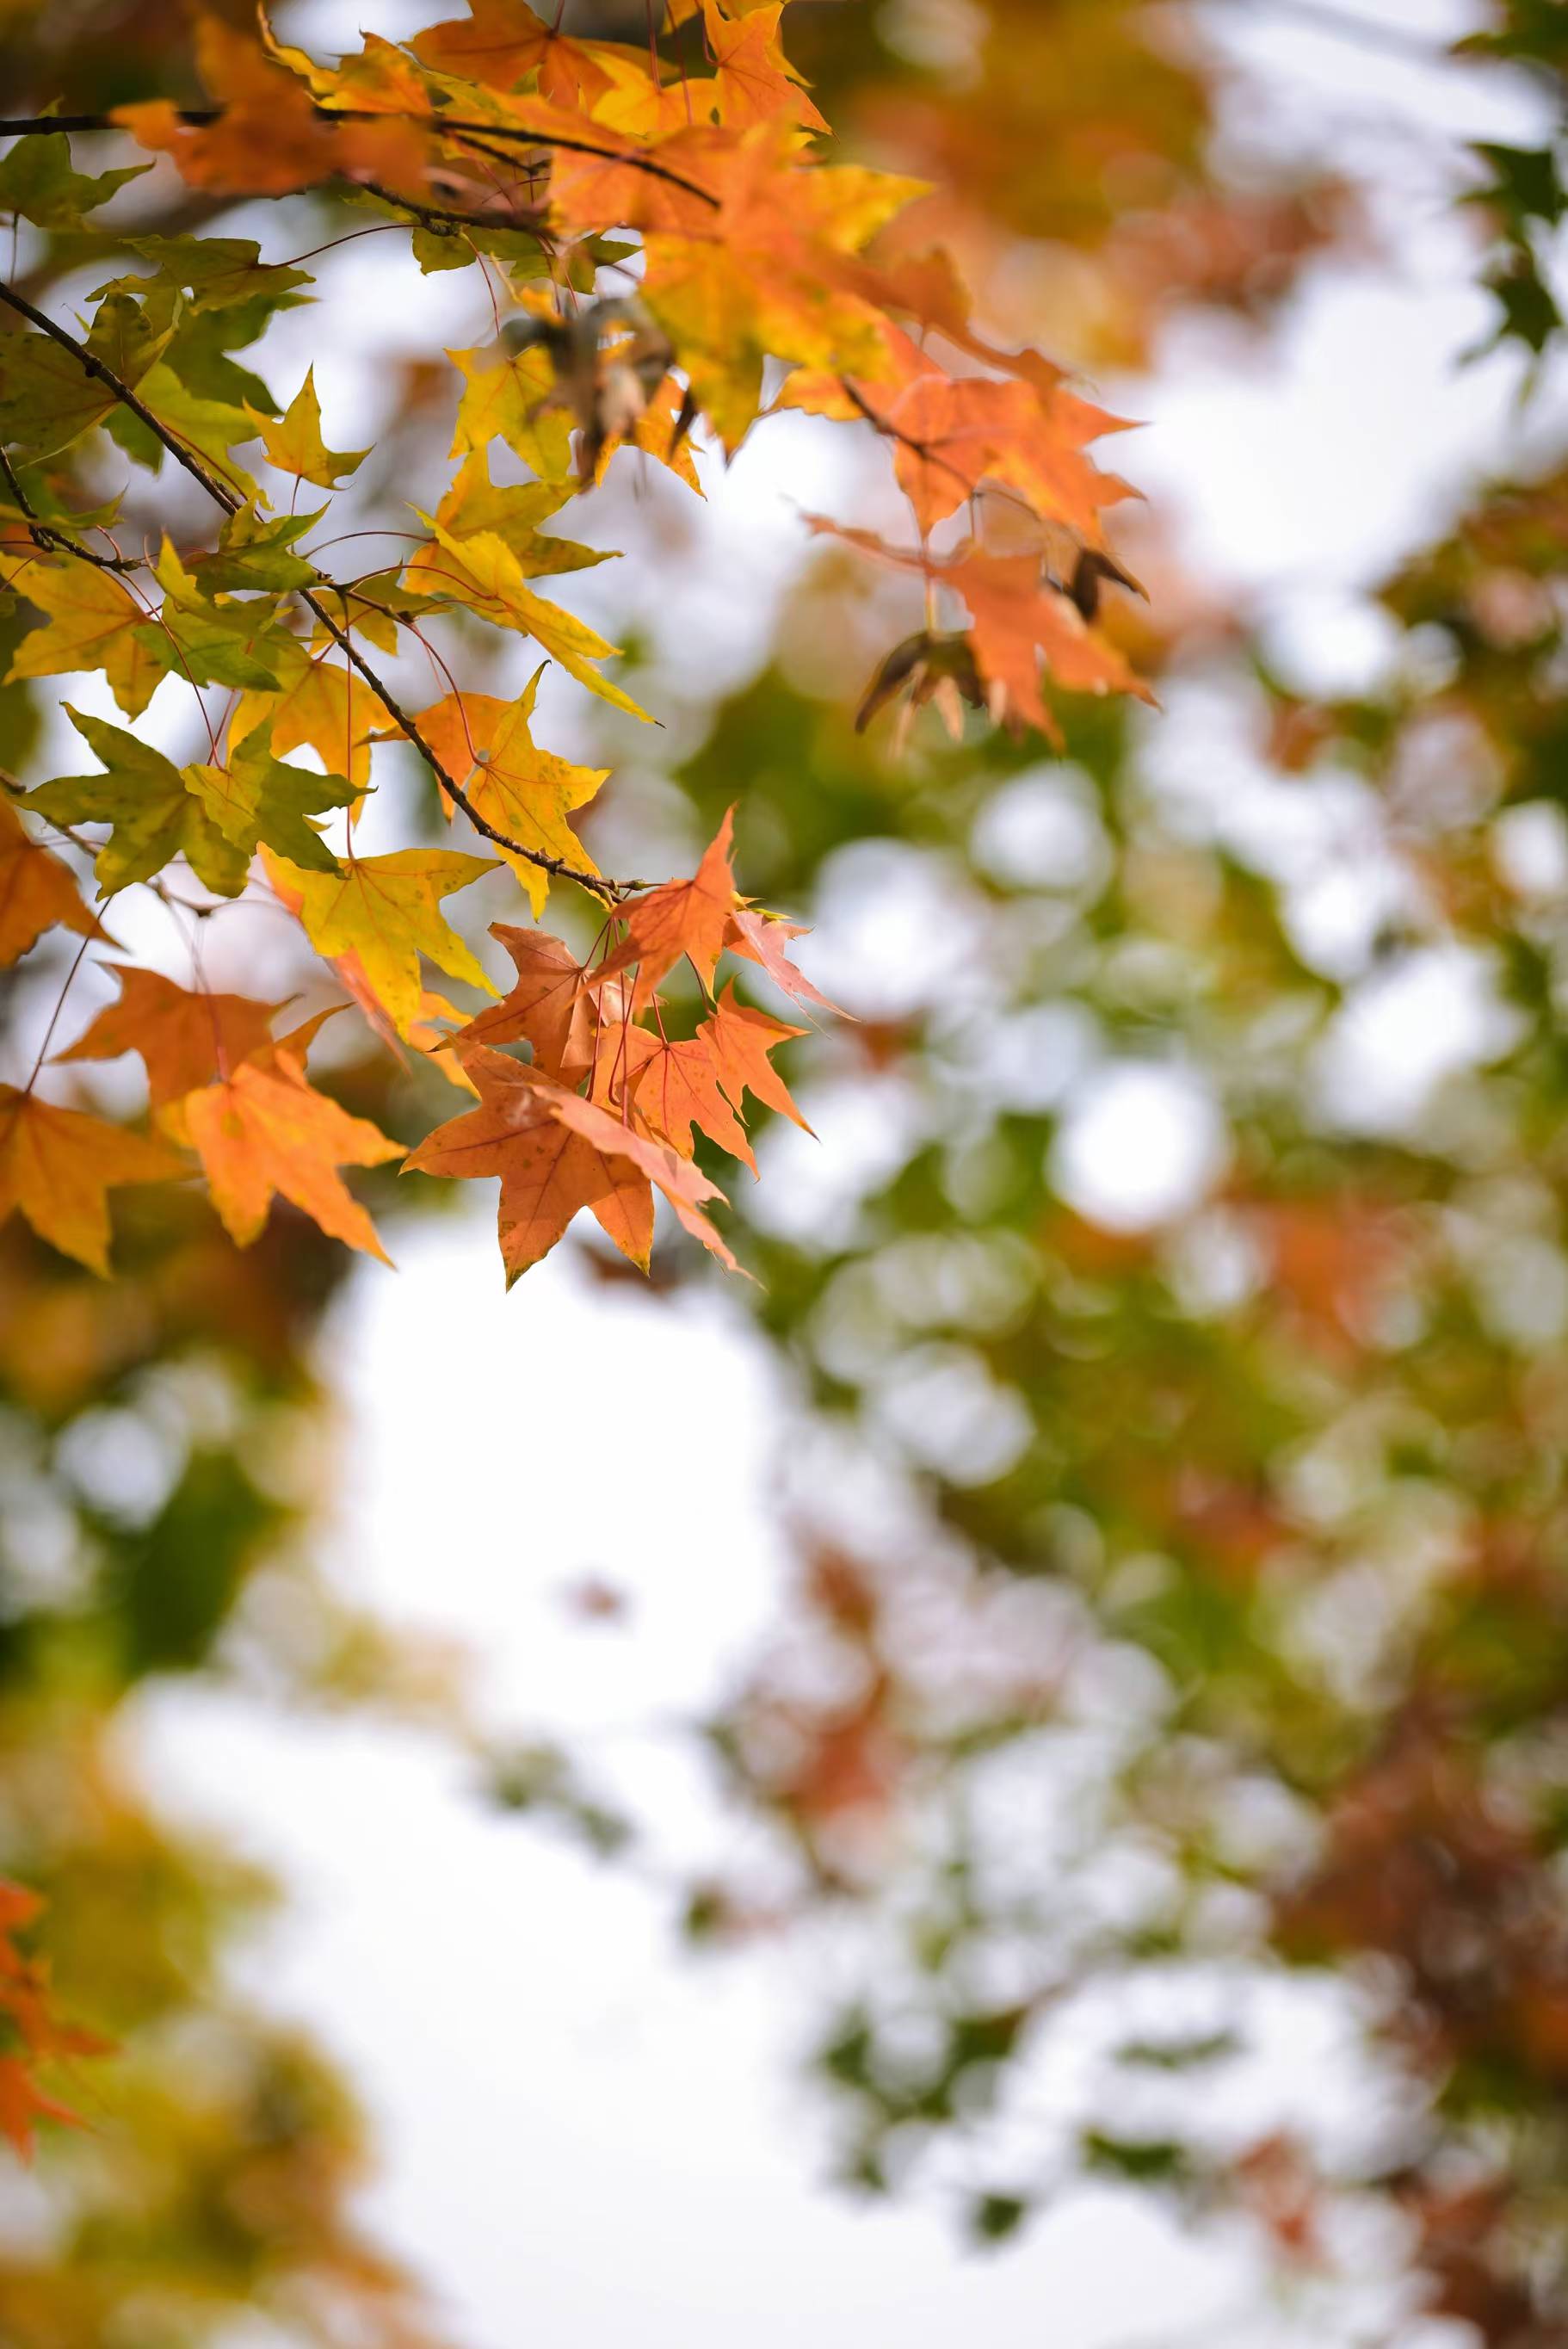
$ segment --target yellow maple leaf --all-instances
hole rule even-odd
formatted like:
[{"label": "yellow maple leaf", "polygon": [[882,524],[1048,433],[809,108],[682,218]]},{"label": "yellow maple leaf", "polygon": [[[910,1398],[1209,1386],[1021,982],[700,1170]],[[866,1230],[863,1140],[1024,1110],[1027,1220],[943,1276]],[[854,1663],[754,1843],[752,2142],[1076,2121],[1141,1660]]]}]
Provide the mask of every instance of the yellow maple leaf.
[{"label": "yellow maple leaf", "polygon": [[547,405],[556,384],[553,364],[543,347],[535,344],[511,357],[496,357],[479,349],[448,351],[448,356],[465,378],[450,454],[459,457],[488,447],[494,439],[501,439],[545,481],[564,481],[572,476],[572,421],[560,408]]},{"label": "yellow maple leaf", "polygon": [[422,954],[449,974],[493,996],[496,990],[463,940],[446,924],[438,901],[495,869],[498,860],[442,850],[409,849],[349,862],[340,875],[308,872],[263,849],[265,868],[282,899],[294,911],[316,950],[328,959],[352,956],[356,970],[399,1034],[409,1039],[424,1015],[426,996],[418,962]]},{"label": "yellow maple leaf", "polygon": [[268,649],[282,680],[282,690],[248,689],[241,694],[231,720],[229,740],[236,745],[244,742],[263,722],[268,723],[270,750],[280,759],[299,747],[314,749],[329,772],[343,776],[359,790],[369,782],[371,735],[387,713],[366,684],[346,665],[311,657],[296,639],[294,657]]},{"label": "yellow maple leaf", "polygon": [[64,1253],[107,1278],[109,1234],[107,1191],[119,1185],[166,1180],[185,1173],[185,1164],[164,1143],[84,1112],[52,1106],[18,1088],[0,1085],[0,1221],[18,1209],[39,1236]]},{"label": "yellow maple leaf", "polygon": [[[566,821],[568,813],[593,799],[610,771],[579,767],[534,744],[530,727],[542,670],[536,672],[520,699],[511,702],[485,695],[451,693],[419,714],[419,731],[479,812],[510,837],[591,874],[599,870]],[[536,917],[542,910],[548,895],[549,874],[536,864],[502,850],[528,894]]]},{"label": "yellow maple leaf", "polygon": [[430,525],[447,557],[444,582],[447,593],[491,624],[531,636],[566,670],[603,699],[651,724],[650,716],[618,686],[603,677],[593,664],[618,655],[620,648],[600,636],[587,623],[531,590],[516,553],[496,533],[480,531],[459,540],[433,521]]},{"label": "yellow maple leaf", "polygon": [[6,682],[99,669],[106,674],[119,708],[131,718],[141,714],[169,667],[145,609],[111,574],[74,560],[48,561],[36,557],[0,561],[0,577],[46,616],[46,625],[24,637],[12,662]]},{"label": "yellow maple leaf", "polygon": [[355,471],[369,450],[336,451],[327,449],[322,436],[320,406],[314,382],[314,367],[308,368],[304,383],[281,419],[269,418],[248,405],[246,411],[266,448],[268,460],[275,467],[324,488],[336,488],[341,478]]}]

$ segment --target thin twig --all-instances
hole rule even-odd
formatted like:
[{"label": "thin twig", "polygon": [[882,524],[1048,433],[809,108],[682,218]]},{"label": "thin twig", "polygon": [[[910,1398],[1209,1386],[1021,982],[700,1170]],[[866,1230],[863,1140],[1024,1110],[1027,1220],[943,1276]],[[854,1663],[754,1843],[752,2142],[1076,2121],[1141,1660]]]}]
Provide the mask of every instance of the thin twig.
[{"label": "thin twig", "polygon": [[445,228],[472,228],[506,231],[529,236],[542,245],[545,242],[542,216],[535,211],[511,219],[498,211],[480,212],[432,205],[398,193],[375,181],[355,181],[356,185],[377,200],[406,211],[438,234]]}]

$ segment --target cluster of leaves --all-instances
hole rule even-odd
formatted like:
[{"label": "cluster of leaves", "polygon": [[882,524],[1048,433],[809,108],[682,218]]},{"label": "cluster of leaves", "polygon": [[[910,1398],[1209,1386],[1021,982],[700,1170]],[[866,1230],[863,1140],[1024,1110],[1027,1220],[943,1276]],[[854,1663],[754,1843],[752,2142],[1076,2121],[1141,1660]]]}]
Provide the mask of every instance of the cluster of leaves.
[{"label": "cluster of leaves", "polygon": [[[68,854],[91,853],[101,901],[140,885],[196,914],[268,890],[388,1045],[423,1050],[481,1106],[441,1130],[409,1163],[432,1174],[502,1174],[502,1253],[515,1277],[588,1207],[632,1260],[646,1267],[656,1189],[687,1229],[731,1262],[702,1209],[720,1195],[693,1164],[694,1129],[749,1164],[745,1097],[788,1105],[767,1055],[794,1031],[714,988],[727,949],[802,1000],[814,995],[786,953],[792,926],[737,893],[725,832],[691,880],[650,888],[602,875],[571,823],[607,779],[534,743],[538,676],[506,698],[462,689],[438,644],[444,623],[470,617],[524,639],[611,707],[646,716],[602,667],[616,648],[533,585],[603,558],[542,528],[628,448],[697,489],[694,433],[733,454],[762,412],[768,363],[789,371],[774,404],[873,428],[891,446],[919,544],[868,551],[923,578],[929,626],[884,667],[867,708],[906,681],[915,699],[966,698],[1016,726],[1050,727],[1040,672],[1093,692],[1138,688],[1093,622],[1100,581],[1124,577],[1104,544],[1103,510],[1126,492],[1084,452],[1115,420],[1069,392],[1056,367],[977,336],[952,264],[888,238],[918,183],[823,159],[824,122],[780,47],[779,5],[676,5],[665,53],[564,36],[516,0],[486,0],[471,16],[327,64],[201,16],[194,40],[208,105],[152,99],[114,109],[112,121],[211,198],[339,189],[405,227],[424,270],[482,262],[498,298],[496,344],[457,353],[456,472],[398,564],[347,579],[318,565],[332,500],[295,512],[300,485],[333,492],[366,454],[328,448],[311,373],[284,411],[236,353],[301,297],[305,273],[234,238],[126,233],[79,335],[1,286],[18,329],[0,338],[0,581],[40,616],[16,643],[13,680],[99,670],[133,722],[168,678],[196,698],[206,755],[177,764],[128,728],[68,709],[102,770],[18,791],[4,817],[5,954],[63,924],[90,949],[106,933],[77,896]],[[195,1153],[230,1235],[252,1242],[279,1194],[348,1245],[380,1254],[374,1228],[337,1172],[401,1156],[400,1145],[313,1087],[304,1062],[322,1014],[276,1036],[270,1005],[120,966],[121,999],[64,1058],[143,1053],[156,1131],[144,1134],[40,1097],[35,1071],[0,1094],[0,1199],[58,1247],[106,1270],[109,1188],[178,1177]],[[604,920],[586,960],[543,934],[497,926],[520,977],[506,1002],[469,1020],[426,984],[425,962],[485,995],[495,991],[441,903],[502,864],[540,915],[553,880],[596,898]],[[181,469],[204,492],[213,529],[126,552],[110,503],[82,504],[77,477],[105,435],[136,465]],[[78,234],[138,167],[83,176],[48,117],[27,122],[0,165],[0,207],[54,233]],[[499,855],[417,845],[360,855],[354,833],[385,741],[417,751],[444,800]],[[412,711],[377,667],[412,643],[427,651],[449,689]],[[689,1038],[667,1035],[659,984],[678,963],[696,972],[708,1014]],[[294,490],[284,512],[236,453],[254,442]],[[966,509],[970,538],[938,556],[930,537]],[[528,469],[519,483],[491,478],[498,444]],[[181,899],[163,876],[181,864],[202,895]]]}]

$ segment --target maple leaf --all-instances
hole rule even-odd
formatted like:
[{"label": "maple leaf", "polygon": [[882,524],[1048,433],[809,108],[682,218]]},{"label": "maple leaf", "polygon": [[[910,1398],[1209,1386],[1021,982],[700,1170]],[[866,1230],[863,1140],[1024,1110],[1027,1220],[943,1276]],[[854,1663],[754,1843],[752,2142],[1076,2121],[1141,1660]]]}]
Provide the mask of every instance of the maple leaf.
[{"label": "maple leaf", "polygon": [[566,483],[573,476],[571,419],[549,403],[556,384],[553,365],[544,347],[530,344],[514,354],[498,357],[479,349],[449,350],[447,355],[465,378],[450,453],[457,457],[485,450],[497,438],[505,441],[542,481]]},{"label": "maple leaf", "polygon": [[0,1221],[18,1209],[37,1234],[59,1250],[107,1278],[109,1230],[107,1192],[120,1185],[164,1181],[187,1172],[183,1162],[161,1140],[144,1136],[90,1114],[46,1104],[31,1093],[5,1084],[0,1087]]},{"label": "maple leaf", "polygon": [[295,542],[318,522],[325,508],[307,512],[263,517],[246,507],[228,518],[220,529],[218,548],[191,555],[188,574],[207,598],[224,592],[287,591],[310,585],[317,578],[314,564],[293,551]]},{"label": "maple leaf", "polygon": [[403,1148],[368,1121],[351,1115],[308,1083],[304,1071],[304,1049],[318,1022],[241,1063],[229,1075],[183,1095],[162,1112],[167,1129],[189,1142],[201,1158],[216,1210],[232,1239],[241,1247],[252,1244],[263,1228],[274,1196],[281,1195],[346,1245],[389,1263],[368,1215],[347,1190],[335,1170],[343,1165],[373,1166],[403,1155]]},{"label": "maple leaf", "polygon": [[1042,698],[1041,657],[1058,683],[1068,689],[1096,693],[1122,692],[1152,703],[1153,696],[1116,649],[1092,629],[1070,597],[1041,581],[1039,560],[1034,555],[997,556],[973,552],[940,573],[968,604],[974,624],[971,639],[982,676],[1001,698],[1002,714],[1024,719],[1056,739],[1060,732]]},{"label": "maple leaf", "polygon": [[[500,537],[517,557],[525,576],[552,575],[593,566],[616,558],[614,551],[587,547],[567,540],[542,534],[540,525],[554,515],[574,492],[572,481],[533,481],[519,485],[493,483],[490,478],[487,450],[480,449],[469,454],[436,510],[434,521],[459,541],[485,531]],[[422,584],[438,593],[444,565],[443,549],[437,545],[420,548],[408,562],[405,575],[411,585]]]},{"label": "maple leaf", "polygon": [[191,685],[219,684],[234,688],[277,689],[279,680],[266,656],[270,646],[286,657],[294,641],[276,623],[276,599],[216,598],[201,591],[166,538],[154,570],[165,594],[156,624],[175,655],[174,663]]},{"label": "maple leaf", "polygon": [[[38,333],[7,332],[0,336],[0,441],[25,450],[33,462],[58,453],[115,411],[117,395],[75,350]],[[119,292],[101,304],[82,349],[109,366],[121,381],[135,387],[169,338],[170,327],[156,331],[140,305]]]},{"label": "maple leaf", "polygon": [[886,364],[885,335],[872,308],[841,279],[848,265],[821,243],[807,243],[771,215],[743,213],[730,225],[722,215],[706,239],[653,233],[646,238],[643,300],[666,335],[691,385],[693,398],[732,454],[759,412],[765,363],[770,356],[823,370],[831,376],[874,377]]},{"label": "maple leaf", "polygon": [[78,173],[73,169],[69,141],[63,133],[54,132],[17,140],[0,161],[0,212],[16,214],[45,229],[65,231],[81,228],[83,214],[107,202],[119,189],[153,168],[150,163],[115,169],[92,178]]},{"label": "maple leaf", "polygon": [[626,926],[626,937],[599,966],[593,983],[598,988],[620,972],[637,967],[635,1006],[641,1010],[652,998],[661,979],[683,958],[690,959],[705,992],[710,994],[727,926],[738,903],[730,861],[734,810],[730,810],[691,880],[672,881],[620,907],[617,916]]},{"label": "maple leaf", "polygon": [[579,1210],[587,1206],[621,1252],[646,1271],[653,1237],[652,1185],[661,1188],[683,1223],[733,1268],[733,1259],[700,1211],[705,1202],[723,1195],[672,1149],[640,1135],[603,1109],[502,1054],[478,1045],[463,1055],[480,1092],[481,1106],[438,1129],[410,1155],[407,1168],[464,1178],[500,1174],[502,1183],[498,1226],[509,1286],[558,1242]]},{"label": "maple leaf", "polygon": [[663,1193],[682,1226],[729,1270],[740,1270],[734,1256],[701,1210],[710,1202],[726,1198],[692,1164],[666,1145],[639,1134],[600,1105],[531,1071],[524,1071],[547,1102],[553,1116],[607,1157],[625,1156]]},{"label": "maple leaf", "polygon": [[586,969],[560,940],[542,932],[493,924],[490,932],[511,956],[518,974],[517,985],[501,1000],[478,1013],[452,1040],[457,1049],[468,1044],[499,1045],[526,1040],[532,1049],[534,1064],[549,1074],[573,1083],[586,1073],[593,1057]]},{"label": "maple leaf", "polygon": [[573,677],[610,705],[651,723],[650,716],[617,685],[603,677],[593,664],[620,652],[579,618],[529,589],[517,554],[495,533],[482,531],[459,540],[432,522],[436,538],[446,552],[445,577],[449,595],[493,625],[531,636]]},{"label": "maple leaf", "polygon": [[312,657],[298,639],[287,639],[290,648],[278,663],[283,679],[279,691],[244,691],[236,705],[230,724],[231,740],[246,743],[263,721],[270,727],[270,749],[281,758],[302,746],[314,750],[330,773],[345,776],[356,788],[364,789],[370,778],[370,728],[383,716],[381,708],[352,669],[344,665]]},{"label": "maple leaf", "polygon": [[793,938],[808,934],[803,926],[748,906],[741,905],[734,912],[725,931],[724,947],[759,965],[785,993],[794,1000],[815,1006],[838,1017],[848,1017],[839,1006],[830,1001],[789,959],[784,949]]},{"label": "maple leaf", "polygon": [[324,488],[338,487],[340,479],[352,474],[370,451],[335,451],[327,449],[321,435],[321,411],[312,367],[308,367],[304,383],[281,419],[274,419],[249,408],[247,411],[266,449],[268,460],[275,467]]},{"label": "maple leaf", "polygon": [[708,49],[714,64],[717,108],[722,122],[742,129],[781,117],[807,129],[826,132],[830,127],[810,99],[799,74],[783,55],[780,38],[781,0],[765,0],[737,23],[727,20],[715,0],[702,0]]},{"label": "maple leaf", "polygon": [[906,553],[869,533],[811,517],[813,526],[843,538],[877,561],[918,574],[932,587],[948,586],[967,603],[974,625],[965,638],[942,637],[926,631],[896,648],[883,663],[861,706],[862,724],[907,681],[919,699],[941,698],[945,682],[975,702],[985,699],[1012,728],[1026,721],[1056,740],[1059,732],[1040,689],[1042,658],[1064,688],[1094,693],[1126,692],[1150,702],[1154,698],[1113,645],[1089,626],[1082,606],[1097,607],[1100,584],[1106,577],[1134,585],[1112,558],[1081,547],[1070,538],[1072,586],[1056,585],[1047,564],[1057,557],[1056,534],[1029,532],[1035,543],[1024,554],[992,554],[967,543],[951,562],[938,563],[923,553]]},{"label": "maple leaf", "polygon": [[45,2092],[39,2085],[27,2063],[18,2056],[0,2054],[0,2132],[24,2161],[31,2161],[34,2150],[36,2120],[48,2117],[67,2126],[80,2127],[79,2116]]},{"label": "maple leaf", "polygon": [[108,896],[133,883],[150,879],[175,856],[183,854],[200,879],[218,895],[237,896],[245,885],[250,854],[235,846],[206,812],[200,785],[139,738],[105,720],[86,715],[65,704],[67,716],[107,767],[103,774],[62,778],[36,788],[24,802],[54,820],[109,824],[112,837],[98,853],[95,868],[103,893]]},{"label": "maple leaf", "polygon": [[125,965],[110,966],[121,989],[119,999],[102,1009],[80,1038],[56,1057],[57,1062],[102,1061],[133,1050],[142,1056],[148,1073],[150,1104],[155,1110],[235,1067],[269,1043],[271,1019],[280,1006],[229,994],[192,993],[152,970]]},{"label": "maple leaf", "polygon": [[0,574],[46,616],[46,625],[25,636],[9,669],[7,682],[98,669],[105,674],[121,709],[130,718],[140,714],[173,663],[173,653],[149,621],[146,609],[111,574],[67,558],[55,563],[34,556],[11,564],[0,558]]},{"label": "maple leaf", "polygon": [[602,1019],[595,1031],[586,1098],[617,1113],[623,1123],[645,1133],[651,1130],[635,1105],[634,1090],[641,1072],[660,1052],[660,1040],[646,1029],[622,1019]]},{"label": "maple leaf", "polygon": [[705,497],[691,440],[691,428],[696,419],[696,403],[674,374],[667,375],[637,409],[630,425],[606,437],[594,460],[593,479],[595,485],[602,482],[618,449],[634,449],[655,459],[700,497]]},{"label": "maple leaf", "polygon": [[424,986],[418,964],[422,954],[448,973],[491,996],[496,991],[462,939],[448,926],[440,912],[440,900],[494,869],[498,860],[438,850],[407,849],[373,857],[354,859],[336,875],[310,873],[265,852],[266,869],[284,903],[295,913],[315,949],[329,959],[352,957],[363,979],[400,1035],[407,1037],[424,1016]]},{"label": "maple leaf", "polygon": [[12,964],[27,951],[46,928],[59,924],[86,937],[108,940],[108,934],[84,904],[74,874],[65,862],[33,839],[7,802],[0,796],[0,968]]},{"label": "maple leaf", "polygon": [[559,1122],[534,1087],[531,1071],[504,1055],[479,1045],[464,1051],[463,1061],[480,1092],[480,1107],[436,1129],[410,1156],[405,1168],[463,1179],[500,1175],[501,1185],[497,1226],[508,1287],[554,1247],[580,1210],[588,1208],[620,1251],[645,1272],[649,1264],[655,1220],[649,1176],[619,1150],[608,1153]]},{"label": "maple leaf", "polygon": [[425,63],[443,72],[501,91],[511,91],[531,76],[537,76],[541,93],[561,106],[589,108],[615,85],[595,54],[600,45],[576,41],[542,20],[522,0],[473,0],[470,17],[440,23],[415,35],[409,46]]},{"label": "maple leaf", "polygon": [[757,1174],[756,1163],[747,1134],[721,1082],[721,1072],[705,1024],[691,1040],[655,1042],[655,1050],[636,1075],[630,1089],[633,1102],[656,1135],[667,1141],[683,1157],[692,1155],[694,1126]]},{"label": "maple leaf", "polygon": [[[656,231],[676,236],[712,234],[715,211],[728,172],[743,151],[743,135],[733,129],[686,123],[684,100],[678,104],[678,128],[645,144],[629,139],[618,149],[608,133],[603,155],[573,151],[582,142],[580,122],[573,141],[555,153],[551,171],[550,200],[552,222],[570,234],[593,234],[611,221],[646,234]],[[654,100],[659,123],[667,124],[676,110]]]},{"label": "maple leaf", "polygon": [[722,1091],[738,1112],[748,1092],[809,1133],[812,1132],[768,1056],[780,1045],[809,1032],[775,1019],[753,1007],[738,1002],[732,981],[697,1033],[704,1041]]},{"label": "maple leaf", "polygon": [[[1005,483],[1022,496],[1035,514],[1065,523],[1087,541],[1099,538],[1102,508],[1133,494],[1126,483],[1102,471],[1082,452],[1088,442],[1120,427],[1120,420],[1064,391],[1042,361],[1035,367],[1034,379],[953,378],[927,365],[887,399],[873,386],[855,387],[859,409],[894,440],[894,469],[923,531],[930,531],[960,509],[986,480]],[[1022,369],[1034,357],[1026,353],[1012,364]]]},{"label": "maple leaf", "polygon": [[197,16],[195,47],[201,79],[222,109],[217,122],[190,123],[171,101],[158,99],[119,106],[111,116],[150,152],[167,151],[189,184],[216,193],[280,195],[357,170],[393,186],[418,174],[424,149],[405,123],[331,123],[316,114],[311,91],[278,61],[298,54],[266,48],[208,13]]},{"label": "maple leaf", "polygon": [[[535,745],[530,730],[542,671],[536,672],[518,701],[507,702],[490,696],[450,694],[418,715],[421,736],[480,814],[511,838],[592,874],[599,870],[566,821],[568,813],[593,799],[610,771],[579,767]],[[531,859],[500,850],[527,892],[536,916],[542,910],[549,889],[549,874]],[[452,802],[445,802],[449,819],[454,812]]]},{"label": "maple leaf", "polygon": [[198,764],[183,771],[189,786],[197,792],[206,812],[228,841],[249,857],[261,843],[311,871],[336,875],[342,870],[335,856],[327,849],[311,818],[325,810],[351,807],[359,796],[358,788],[339,774],[318,775],[274,758],[269,746],[272,730],[265,720],[230,751],[226,764]]}]

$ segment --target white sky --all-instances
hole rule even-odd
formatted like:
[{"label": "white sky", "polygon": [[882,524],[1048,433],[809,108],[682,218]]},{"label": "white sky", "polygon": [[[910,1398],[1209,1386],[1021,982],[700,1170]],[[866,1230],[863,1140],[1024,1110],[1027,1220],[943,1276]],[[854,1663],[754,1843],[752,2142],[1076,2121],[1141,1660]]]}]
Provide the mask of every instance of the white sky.
[{"label": "white sky", "polygon": [[[677,1949],[661,1898],[478,1806],[457,1771],[413,1737],[267,1720],[231,1702],[172,1692],[147,1705],[140,1741],[159,1793],[278,1867],[297,1898],[245,1969],[262,1996],[316,2026],[348,2063],[377,2119],[385,2161],[366,2214],[432,2281],[469,2349],[593,2349],[631,2336],[645,2349],[947,2347],[963,2332],[997,2349],[1124,2349],[1187,2338],[1263,2348],[1250,2275],[1234,2246],[1200,2245],[1150,2209],[1104,2191],[1077,2196],[1003,2254],[966,2255],[939,2209],[868,2214],[826,2186],[824,2116],[789,2071],[819,1986],[810,1952],[696,1964]],[[523,1727],[569,1723],[648,1793],[676,1846],[702,1847],[709,1791],[664,1747],[625,1741],[636,1725],[690,1714],[767,1631],[781,1595],[785,1555],[772,1523],[770,1455],[788,1398],[726,1300],[673,1309],[590,1286],[566,1253],[503,1294],[485,1187],[472,1216],[404,1237],[398,1272],[361,1271],[328,1341],[346,1388],[346,1492],[334,1547],[355,1595],[475,1651],[491,1715]],[[1325,680],[1357,674],[1378,641],[1353,591],[1511,429],[1510,362],[1455,371],[1484,314],[1454,279],[1460,256],[1417,177],[1400,217],[1399,265],[1314,282],[1268,356],[1195,335],[1130,402],[1150,429],[1117,452],[1217,577],[1262,598],[1294,657]],[[1295,26],[1272,29],[1266,5],[1224,11],[1239,43],[1292,82],[1303,126],[1327,111],[1364,139],[1390,113],[1429,123],[1451,104],[1472,133],[1502,132],[1501,101]],[[782,548],[812,488],[762,453],[735,471],[716,530],[731,544],[761,523]],[[560,1588],[593,1568],[633,1595],[628,1630],[571,1628]],[[1416,32],[1460,21],[1440,0],[1355,0],[1362,12]],[[1088,1104],[1119,1137],[1151,1113],[1124,1093]],[[318,365],[332,436],[334,369]]]}]

